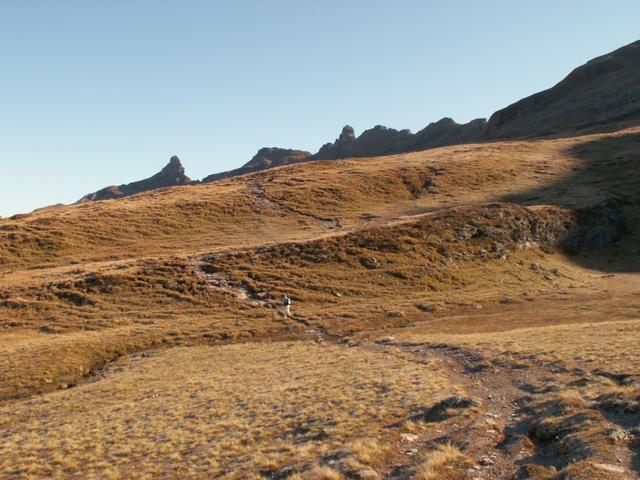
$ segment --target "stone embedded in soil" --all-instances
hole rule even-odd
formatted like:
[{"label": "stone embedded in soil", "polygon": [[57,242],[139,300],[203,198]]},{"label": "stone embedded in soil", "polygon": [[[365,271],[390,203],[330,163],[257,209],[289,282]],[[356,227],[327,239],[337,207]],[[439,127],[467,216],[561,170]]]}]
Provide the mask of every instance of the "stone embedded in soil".
[{"label": "stone embedded in soil", "polygon": [[626,443],[629,439],[629,435],[625,430],[618,428],[610,432],[608,436],[614,444],[618,444],[618,445]]},{"label": "stone embedded in soil", "polygon": [[410,443],[412,443],[418,440],[419,436],[415,434],[409,433],[401,433],[400,437],[402,441]]},{"label": "stone embedded in soil", "polygon": [[475,398],[460,396],[462,395],[455,395],[442,401],[442,405],[448,408],[467,408],[473,406],[479,406],[481,403],[481,401]]},{"label": "stone embedded in soil", "polygon": [[624,473],[625,471],[626,470],[622,467],[617,465],[609,464],[594,463],[593,466],[601,470],[602,470],[613,473]]},{"label": "stone embedded in soil", "polygon": [[488,456],[482,456],[478,461],[479,464],[483,466],[489,466],[494,464],[494,460]]},{"label": "stone embedded in soil", "polygon": [[382,266],[378,260],[374,257],[360,257],[360,262],[365,268],[370,269],[378,269],[382,267]]},{"label": "stone embedded in soil", "polygon": [[383,344],[387,343],[391,343],[395,342],[395,337],[391,336],[387,336],[389,337],[386,337],[376,340],[376,343]]},{"label": "stone embedded in soil", "polygon": [[362,480],[376,480],[380,478],[379,474],[374,470],[372,469],[364,469],[356,472],[356,477]]}]

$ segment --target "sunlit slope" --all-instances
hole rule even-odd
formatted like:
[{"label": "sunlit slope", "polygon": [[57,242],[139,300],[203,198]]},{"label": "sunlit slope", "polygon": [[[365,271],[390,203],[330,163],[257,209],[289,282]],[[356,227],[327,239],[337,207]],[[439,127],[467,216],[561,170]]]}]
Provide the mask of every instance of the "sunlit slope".
[{"label": "sunlit slope", "polygon": [[[637,129],[615,134],[546,141],[492,143],[446,147],[422,152],[384,157],[315,162],[290,166],[209,184],[162,189],[123,199],[44,209],[15,219],[0,219],[0,268],[66,265],[72,262],[173,254],[254,245],[263,243],[309,238],[343,229],[352,229],[371,222],[428,211],[442,207],[494,200],[529,192],[518,200],[530,203],[560,203],[564,205],[581,205],[637,186],[636,169],[629,168],[634,158],[624,153],[637,142]],[[596,146],[606,142],[606,152]]]},{"label": "sunlit slope", "polygon": [[[582,213],[554,207],[527,208],[511,204],[495,203],[478,206],[452,208],[385,225],[375,226],[345,234],[302,242],[291,242],[184,257],[164,259],[141,259],[98,270],[78,268],[53,280],[3,286],[0,290],[2,325],[9,338],[0,348],[7,362],[0,363],[1,397],[17,397],[74,383],[104,363],[128,352],[174,345],[252,341],[269,338],[348,335],[365,330],[378,330],[501,306],[518,311],[526,308],[521,304],[543,299],[545,303],[562,299],[581,302],[592,297],[601,273],[588,273],[561,253],[568,246],[589,249],[593,240],[583,232],[599,231],[598,240],[612,240],[620,234],[618,223],[609,224],[609,216],[595,216],[595,223],[581,223]],[[294,300],[294,318],[283,318],[279,313],[279,296],[286,291]]]},{"label": "sunlit slope", "polygon": [[[601,479],[600,471],[629,472],[635,469],[633,431],[622,430],[636,418],[637,392],[637,368],[627,368],[633,357],[640,285],[640,196],[640,129],[571,139],[467,145],[396,156],[305,163],[203,185],[171,188],[114,200],[48,209],[0,222],[0,408],[6,442],[0,445],[0,478],[56,477],[263,478],[317,479],[368,478],[440,478],[451,473],[465,479],[471,467],[488,478],[514,478],[518,470],[543,473],[547,479]],[[293,298],[292,318],[280,314],[280,296],[286,292]]]},{"label": "sunlit slope", "polygon": [[405,422],[418,408],[427,408],[455,392],[455,386],[447,384],[445,376],[435,372],[425,377],[420,365],[400,358],[337,346],[319,346],[312,342],[282,342],[277,343],[171,349],[118,362],[101,374],[95,382],[32,400],[28,403],[10,402],[0,406],[0,426],[5,440],[0,446],[0,474],[4,478],[238,478],[260,470],[269,471],[288,464],[303,470],[310,469],[323,457],[349,451],[349,465],[378,465],[384,461],[393,440],[397,439],[399,428],[390,429],[389,424]]},{"label": "sunlit slope", "polygon": [[[566,305],[592,298],[601,286],[599,277],[613,271],[636,272],[640,263],[637,252],[638,129],[611,134],[559,140],[466,145],[397,156],[300,164],[205,185],[171,188],[120,199],[42,210],[21,218],[1,220],[0,327],[3,331],[0,397],[19,397],[72,384],[123,353],[167,346],[237,342],[322,335],[340,336],[427,321],[448,332],[452,325],[446,318],[499,309],[522,313],[529,303],[566,310]],[[294,319],[279,315],[279,296],[287,291],[294,299]],[[507,324],[517,325],[512,315]]]},{"label": "sunlit slope", "polygon": [[[599,323],[568,324],[560,320],[558,324],[535,328],[514,328],[504,332],[478,331],[474,333],[452,333],[445,335],[425,332],[420,326],[398,333],[400,345],[410,345],[415,350],[442,348],[453,357],[465,357],[469,371],[480,372],[485,385],[491,383],[492,371],[498,370],[502,383],[494,383],[491,396],[508,396],[511,390],[522,408],[514,412],[511,419],[504,417],[507,448],[501,449],[513,471],[516,464],[525,467],[520,470],[534,474],[522,478],[577,479],[593,480],[638,478],[638,454],[637,429],[640,410],[640,373],[636,359],[639,321],[637,315],[629,315],[634,320],[620,321],[620,304],[609,299],[610,310],[598,314]],[[627,307],[637,312],[637,304],[627,303]]]}]

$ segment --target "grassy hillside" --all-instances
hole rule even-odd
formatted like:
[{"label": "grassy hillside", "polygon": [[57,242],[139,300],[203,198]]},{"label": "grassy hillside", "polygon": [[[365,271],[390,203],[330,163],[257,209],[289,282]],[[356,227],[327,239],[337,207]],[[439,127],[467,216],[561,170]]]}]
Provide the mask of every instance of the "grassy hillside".
[{"label": "grassy hillside", "polygon": [[[631,355],[638,310],[638,205],[640,128],[613,133],[553,140],[504,142],[448,147],[402,155],[303,163],[207,184],[163,189],[125,198],[46,209],[0,222],[0,409],[20,420],[0,424],[5,441],[0,448],[0,477],[157,478],[365,478],[521,478],[634,478],[638,471],[638,411]],[[291,295],[293,317],[283,317],[278,300],[283,293]],[[561,434],[540,419],[546,414],[563,429]]]},{"label": "grassy hillside", "polygon": [[[0,260],[5,268],[63,265],[81,262],[221,249],[294,239],[314,238],[323,233],[334,233],[338,229],[353,229],[368,223],[429,211],[448,206],[491,201],[520,195],[519,200],[534,204],[548,203],[577,206],[598,201],[613,194],[612,189],[631,190],[638,184],[634,164],[639,132],[632,129],[606,136],[598,135],[550,141],[508,142],[448,147],[402,155],[348,160],[312,162],[202,185],[167,188],[122,199],[44,209],[15,219],[0,219]],[[565,180],[573,186],[570,195],[564,184]]]},{"label": "grassy hillside", "polygon": [[335,346],[319,346],[312,342],[281,343],[239,345],[209,348],[194,347],[174,349],[158,354],[132,357],[114,364],[100,374],[100,380],[84,385],[81,389],[58,392],[25,404],[7,403],[3,408],[0,427],[4,431],[6,446],[0,457],[0,471],[13,471],[16,475],[113,478],[212,478],[244,478],[252,472],[269,472],[292,463],[299,469],[312,471],[322,459],[343,451],[350,452],[344,463],[359,469],[382,464],[389,453],[387,442],[399,436],[400,428],[389,429],[388,424],[409,415],[415,409],[433,405],[455,390],[437,373],[425,380],[418,365],[404,359]]}]

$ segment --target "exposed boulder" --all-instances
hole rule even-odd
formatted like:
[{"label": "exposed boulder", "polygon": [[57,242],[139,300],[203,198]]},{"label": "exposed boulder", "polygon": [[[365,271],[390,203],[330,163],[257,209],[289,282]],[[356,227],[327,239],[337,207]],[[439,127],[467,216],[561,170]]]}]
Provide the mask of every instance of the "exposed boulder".
[{"label": "exposed boulder", "polygon": [[456,415],[462,410],[478,407],[482,403],[480,399],[473,397],[468,397],[459,395],[455,395],[440,401],[431,407],[422,409],[422,411],[413,416],[412,420],[426,420],[432,422],[441,421]]},{"label": "exposed boulder", "polygon": [[360,262],[365,268],[370,269],[378,269],[382,267],[381,263],[374,257],[370,257],[364,256],[360,258]]}]

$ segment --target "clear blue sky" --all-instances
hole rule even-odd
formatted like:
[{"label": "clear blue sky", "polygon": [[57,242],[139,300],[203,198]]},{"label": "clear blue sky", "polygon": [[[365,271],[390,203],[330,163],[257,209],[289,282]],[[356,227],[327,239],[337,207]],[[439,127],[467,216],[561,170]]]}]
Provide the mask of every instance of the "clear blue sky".
[{"label": "clear blue sky", "polygon": [[86,193],[111,184],[125,183],[155,174],[174,154],[179,155],[193,179],[242,165],[262,146],[278,146],[316,151],[323,142],[334,140],[345,123],[353,125],[357,133],[376,124],[416,130],[447,115],[460,122],[489,115],[495,110],[556,83],[577,65],[640,38],[640,4],[637,0],[447,1],[413,0],[309,1],[301,0],[208,1],[186,0],[0,0],[0,215],[4,216],[59,202],[73,202]]}]

